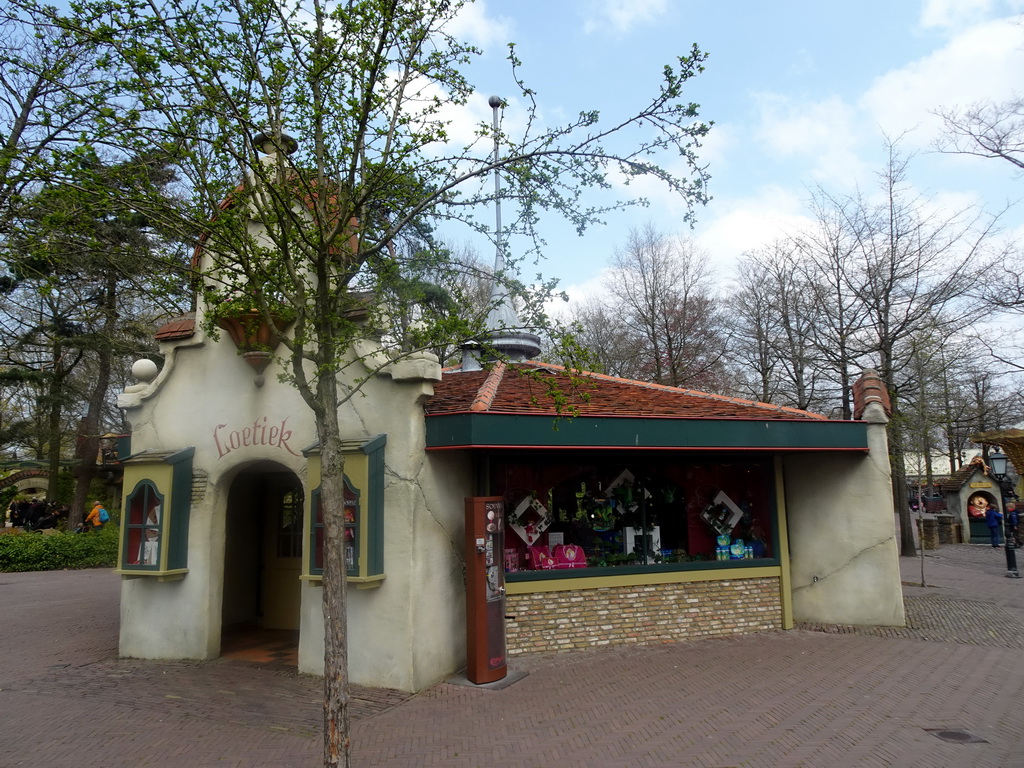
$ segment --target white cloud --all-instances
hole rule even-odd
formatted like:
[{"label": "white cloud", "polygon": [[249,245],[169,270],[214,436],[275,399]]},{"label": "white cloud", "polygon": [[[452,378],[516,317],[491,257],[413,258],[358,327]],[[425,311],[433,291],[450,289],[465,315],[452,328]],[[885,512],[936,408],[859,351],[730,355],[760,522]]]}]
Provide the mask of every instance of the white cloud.
[{"label": "white cloud", "polygon": [[804,157],[811,165],[810,178],[823,183],[838,181],[845,183],[862,175],[865,168],[856,153],[864,135],[857,127],[857,114],[851,106],[837,97],[815,102],[801,102],[775,94],[762,94],[756,97],[760,107],[760,123],[756,131],[757,138],[766,146],[768,152],[786,157]]},{"label": "white cloud", "polygon": [[995,16],[1020,13],[1024,8],[1024,0],[923,0],[919,26],[925,29],[945,29],[956,30],[989,20]]},{"label": "white cloud", "polygon": [[558,289],[568,296],[569,302],[562,301],[561,299],[553,300],[546,305],[545,310],[552,317],[567,321],[572,305],[581,303],[592,297],[604,299],[612,295],[608,287],[612,284],[609,267],[604,267],[594,275],[583,281],[566,285],[560,285]]},{"label": "white cloud", "polygon": [[925,28],[957,28],[969,21],[976,21],[990,10],[993,4],[992,0],[924,0],[920,20],[921,26]]},{"label": "white cloud", "polygon": [[697,225],[695,232],[695,243],[711,254],[712,262],[720,276],[725,277],[731,274],[737,260],[744,252],[762,247],[777,239],[804,229],[812,223],[806,214],[802,200],[790,190],[772,186],[761,189],[755,196],[726,201],[716,200],[707,209],[715,217]]},{"label": "white cloud", "polygon": [[[752,196],[727,200],[714,200],[704,211],[693,231],[682,225],[674,229],[669,218],[660,217],[656,211],[649,211],[632,219],[638,226],[644,216],[662,231],[693,239],[695,245],[710,254],[710,263],[719,285],[724,286],[732,276],[737,260],[745,252],[765,246],[777,239],[805,229],[814,223],[806,214],[802,200],[790,190],[773,186],[760,189]],[[567,293],[571,301],[576,302],[592,296],[607,296],[609,283],[607,266],[595,273],[589,273],[574,282],[564,283],[558,287]],[[565,303],[555,301],[548,309],[559,316],[563,316]]]},{"label": "white cloud", "polygon": [[601,0],[594,9],[594,17],[585,23],[584,30],[588,33],[609,27],[620,33],[628,31],[633,27],[637,25],[654,21],[668,11],[668,0]]},{"label": "white cloud", "polygon": [[[493,149],[491,139],[482,139],[478,133],[482,123],[490,127],[493,120],[493,111],[488,102],[491,94],[478,91],[470,95],[465,104],[457,104],[448,100],[447,93],[434,82],[424,77],[418,77],[411,82],[406,90],[406,96],[410,101],[407,106],[411,109],[414,101],[430,107],[435,98],[439,100],[441,107],[427,116],[430,121],[440,121],[446,123],[447,141],[443,144],[434,144],[435,156],[451,153],[459,153],[467,146],[476,146],[470,154],[481,159],[491,156]],[[525,127],[527,120],[526,110],[519,99],[507,99],[500,117],[503,130],[510,136],[517,136]]]},{"label": "white cloud", "polygon": [[465,40],[485,50],[495,45],[500,46],[510,41],[512,22],[506,17],[489,17],[486,0],[478,0],[463,6],[456,17],[446,28],[447,32],[457,39]]},{"label": "white cloud", "polygon": [[1024,69],[1024,35],[1017,19],[1002,19],[973,26],[956,35],[945,46],[922,58],[877,79],[861,99],[861,105],[886,135],[895,136],[912,130],[907,139],[920,146],[929,146],[941,128],[941,120],[932,113],[939,108],[965,105],[986,100],[1003,101],[1021,89],[1020,74]]}]

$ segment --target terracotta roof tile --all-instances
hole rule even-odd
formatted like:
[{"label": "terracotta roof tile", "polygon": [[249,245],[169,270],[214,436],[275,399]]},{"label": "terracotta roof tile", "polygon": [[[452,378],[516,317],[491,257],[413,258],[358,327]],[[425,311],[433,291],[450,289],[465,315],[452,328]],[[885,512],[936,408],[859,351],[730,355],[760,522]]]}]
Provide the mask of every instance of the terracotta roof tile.
[{"label": "terracotta roof tile", "polygon": [[877,402],[882,406],[887,416],[892,417],[892,408],[888,389],[875,370],[868,369],[853,383],[854,418],[858,420],[862,417],[867,406],[872,402]]},{"label": "terracotta roof tile", "polygon": [[184,339],[192,337],[195,332],[195,313],[191,312],[173,319],[162,326],[156,331],[155,335],[156,341],[171,341]]},{"label": "terracotta roof tile", "polygon": [[658,417],[700,419],[805,420],[828,420],[823,416],[798,409],[579,371],[571,377],[563,367],[545,364],[495,365],[491,370],[465,372],[450,369],[445,371],[442,381],[434,386],[434,395],[425,406],[428,416],[470,412],[502,414],[555,414],[558,410],[549,384],[556,386],[567,397],[561,412],[572,409],[580,416]]},{"label": "terracotta roof tile", "polygon": [[989,469],[985,464],[982,458],[979,456],[974,458],[969,462],[964,464],[953,474],[941,482],[940,487],[943,491],[954,492],[962,488],[979,469],[983,474],[988,475]]}]

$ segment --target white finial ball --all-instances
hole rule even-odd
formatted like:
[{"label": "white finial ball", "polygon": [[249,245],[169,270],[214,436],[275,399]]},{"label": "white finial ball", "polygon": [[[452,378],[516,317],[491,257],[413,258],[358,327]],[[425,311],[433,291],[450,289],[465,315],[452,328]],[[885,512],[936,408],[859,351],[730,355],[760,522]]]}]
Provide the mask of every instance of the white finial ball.
[{"label": "white finial ball", "polygon": [[136,380],[142,382],[150,382],[158,375],[159,369],[155,362],[149,359],[139,359],[132,364],[131,373]]},{"label": "white finial ball", "polygon": [[502,106],[504,102],[503,102],[502,98],[496,95],[491,95],[493,96],[489,97],[488,103],[491,108],[498,108]]}]

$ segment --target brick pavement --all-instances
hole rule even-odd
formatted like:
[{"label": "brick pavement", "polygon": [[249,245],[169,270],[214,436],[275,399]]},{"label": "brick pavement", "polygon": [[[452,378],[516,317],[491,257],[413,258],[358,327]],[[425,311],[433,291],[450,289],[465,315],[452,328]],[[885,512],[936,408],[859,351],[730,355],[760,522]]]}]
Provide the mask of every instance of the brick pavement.
[{"label": "brick pavement", "polygon": [[[1006,580],[1003,554],[988,547],[955,544],[927,553],[923,588],[919,560],[902,559],[908,628],[809,627],[744,637],[517,657],[513,666],[530,674],[504,690],[485,690],[443,683],[411,699],[385,692],[359,691],[353,735],[355,766],[391,768],[430,766],[517,768],[633,766],[704,766],[711,768],[890,766],[1010,768],[1024,764],[1024,675],[1020,661],[1024,635],[1024,580]],[[0,575],[0,767],[78,768],[247,766],[284,768],[317,766],[320,752],[320,680],[241,662],[149,662],[116,659],[117,577],[110,570]],[[976,738],[973,744],[939,738]]]}]

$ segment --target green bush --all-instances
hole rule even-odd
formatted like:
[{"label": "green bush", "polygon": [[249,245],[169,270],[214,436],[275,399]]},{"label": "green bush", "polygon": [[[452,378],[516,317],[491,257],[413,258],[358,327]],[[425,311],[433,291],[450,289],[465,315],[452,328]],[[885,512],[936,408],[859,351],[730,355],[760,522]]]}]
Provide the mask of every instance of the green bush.
[{"label": "green bush", "polygon": [[11,572],[112,567],[117,563],[118,530],[115,525],[108,524],[99,530],[80,534],[64,532],[52,533],[26,532],[16,529],[6,529],[0,537],[0,572]]}]

